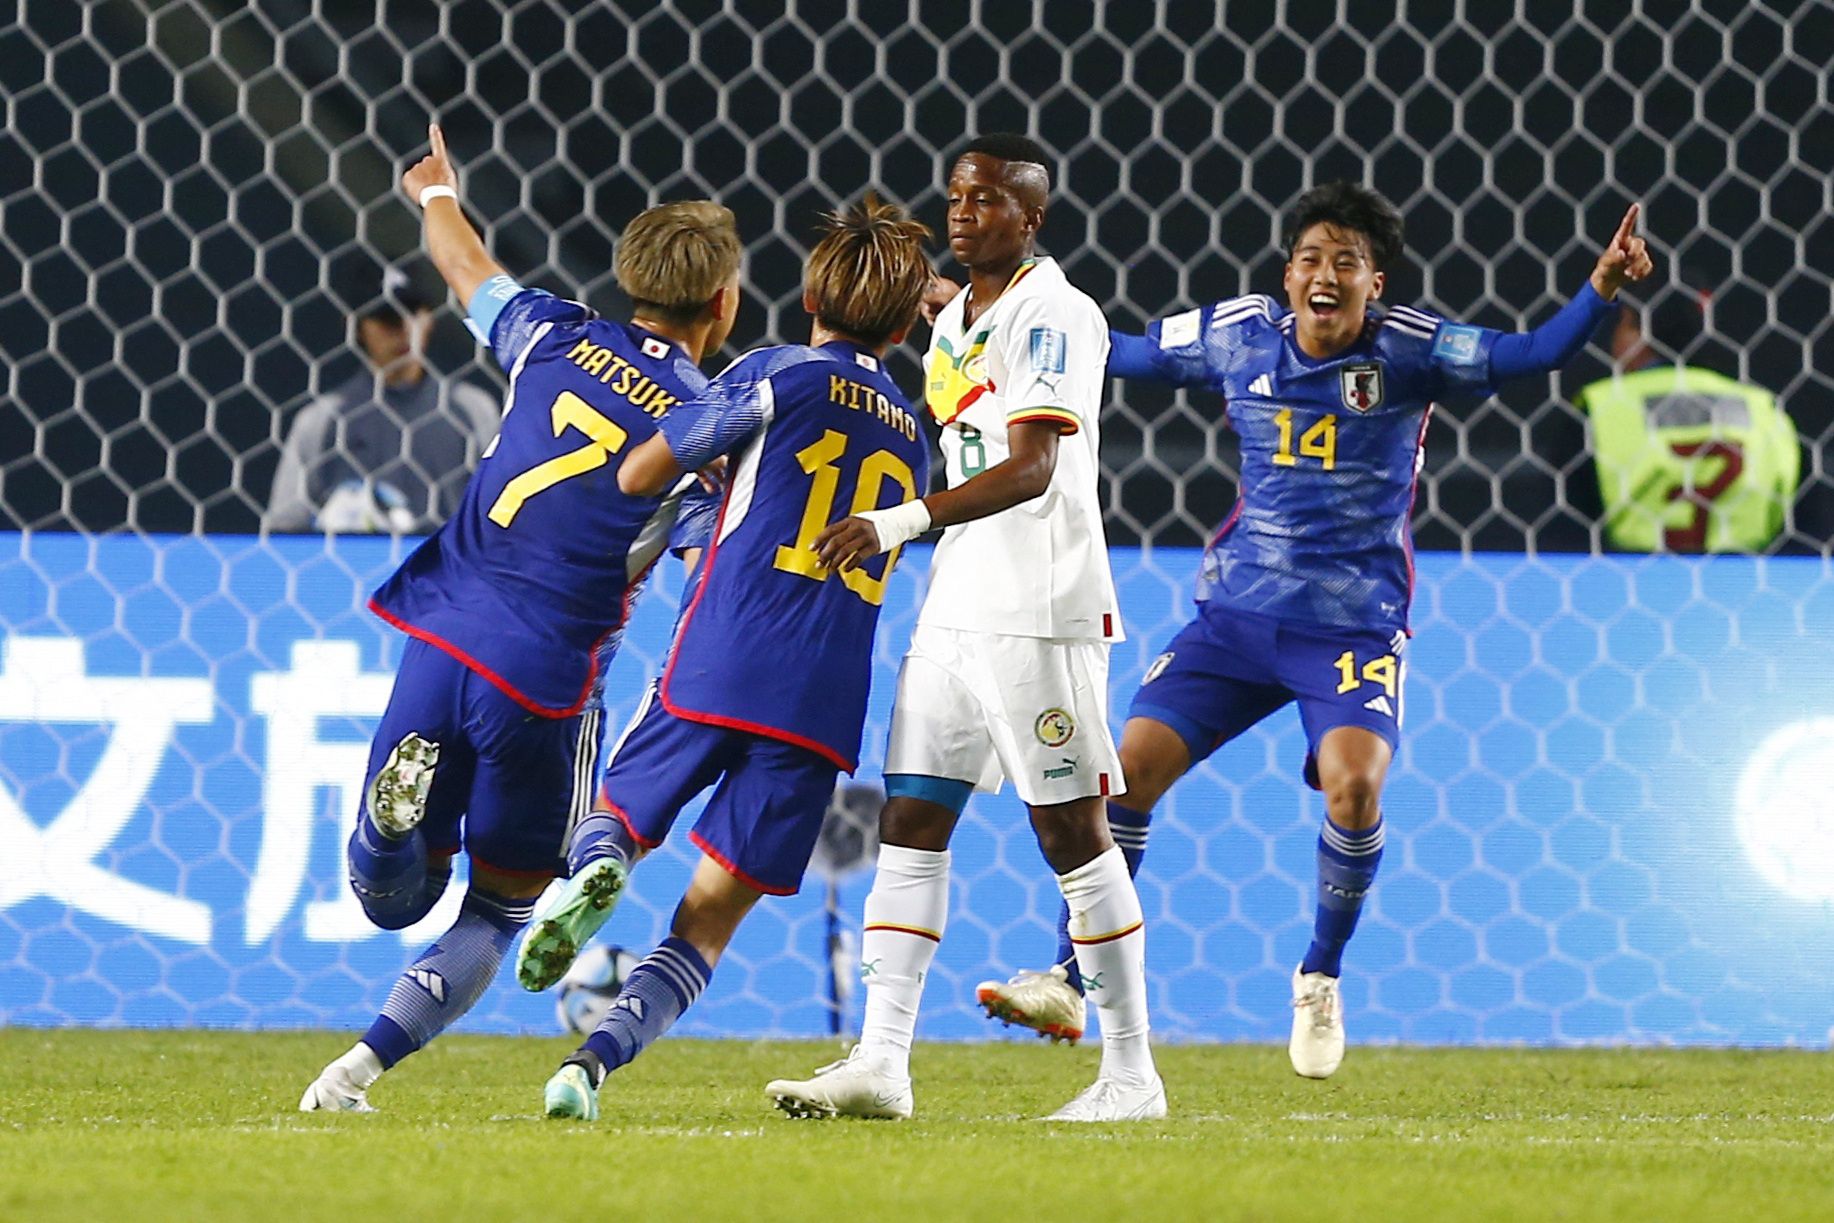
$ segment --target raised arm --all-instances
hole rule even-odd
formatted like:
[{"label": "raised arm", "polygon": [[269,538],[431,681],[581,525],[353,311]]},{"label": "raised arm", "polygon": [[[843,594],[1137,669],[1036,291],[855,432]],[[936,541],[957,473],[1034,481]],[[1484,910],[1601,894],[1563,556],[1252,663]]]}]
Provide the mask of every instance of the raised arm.
[{"label": "raised arm", "polygon": [[1586,285],[1551,319],[1529,332],[1499,335],[1490,350],[1489,373],[1493,384],[1525,376],[1544,374],[1563,366],[1583,348],[1599,323],[1615,309],[1615,297],[1624,283],[1644,280],[1654,269],[1645,241],[1634,232],[1641,205],[1632,203],[1598,259]]},{"label": "raised arm", "polygon": [[427,254],[457,298],[468,306],[480,285],[496,276],[507,276],[505,269],[491,258],[481,238],[465,216],[459,204],[457,176],[449,158],[443,132],[438,124],[429,124],[431,151],[402,176],[402,190],[422,208]]}]

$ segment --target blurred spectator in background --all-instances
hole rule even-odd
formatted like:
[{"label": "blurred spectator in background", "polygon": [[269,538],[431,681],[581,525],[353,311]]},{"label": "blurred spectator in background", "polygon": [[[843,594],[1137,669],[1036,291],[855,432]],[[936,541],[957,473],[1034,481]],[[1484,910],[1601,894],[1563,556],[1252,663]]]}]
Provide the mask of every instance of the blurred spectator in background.
[{"label": "blurred spectator in background", "polygon": [[457,505],[471,471],[495,434],[500,416],[498,397],[474,384],[430,374],[423,360],[434,301],[402,268],[384,270],[379,293],[359,314],[355,323],[356,343],[367,360],[359,373],[299,411],[286,437],[262,524],[269,531],[428,533],[437,527]]},{"label": "blurred spectator in background", "polygon": [[1675,284],[1644,308],[1625,304],[1611,338],[1614,374],[1584,387],[1576,401],[1588,419],[1608,542],[1619,550],[1646,552],[1760,552],[1784,529],[1799,481],[1801,458],[1795,427],[1768,390],[1737,381],[1702,364],[1708,297]]}]

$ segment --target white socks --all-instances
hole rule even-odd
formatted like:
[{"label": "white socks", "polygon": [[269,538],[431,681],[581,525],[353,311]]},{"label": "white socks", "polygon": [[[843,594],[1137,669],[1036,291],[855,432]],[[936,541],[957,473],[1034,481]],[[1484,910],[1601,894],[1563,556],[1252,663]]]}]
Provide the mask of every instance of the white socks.
[{"label": "white socks", "polygon": [[883,1059],[895,1075],[908,1078],[910,1053],[924,981],[945,928],[949,901],[949,852],[920,850],[882,844],[872,889],[865,903],[861,955],[861,977],[867,993],[860,1044],[863,1054]]},{"label": "white socks", "polygon": [[1113,846],[1088,863],[1056,878],[1070,913],[1069,933],[1088,1000],[1097,1006],[1103,1041],[1102,1076],[1114,1075],[1137,1082],[1157,1078],[1148,1040],[1149,1023],[1144,964],[1145,935],[1142,910],[1121,849]]}]

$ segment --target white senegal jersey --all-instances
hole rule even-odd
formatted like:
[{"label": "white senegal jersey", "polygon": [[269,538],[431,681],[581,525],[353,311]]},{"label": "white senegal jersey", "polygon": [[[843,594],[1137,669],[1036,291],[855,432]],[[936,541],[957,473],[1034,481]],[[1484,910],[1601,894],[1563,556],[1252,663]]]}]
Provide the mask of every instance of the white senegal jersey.
[{"label": "white senegal jersey", "polygon": [[1123,635],[1109,564],[1099,499],[1099,413],[1109,343],[1106,319],[1094,300],[1070,284],[1054,259],[1040,258],[1022,264],[1000,297],[964,329],[965,290],[945,307],[936,321],[926,359],[926,401],[941,427],[947,486],[954,487],[1008,458],[1007,427],[1017,422],[1056,421],[1063,427],[1054,474],[1044,495],[982,519],[947,527],[934,555],[919,623],[960,630],[1037,637],[1119,641]]}]

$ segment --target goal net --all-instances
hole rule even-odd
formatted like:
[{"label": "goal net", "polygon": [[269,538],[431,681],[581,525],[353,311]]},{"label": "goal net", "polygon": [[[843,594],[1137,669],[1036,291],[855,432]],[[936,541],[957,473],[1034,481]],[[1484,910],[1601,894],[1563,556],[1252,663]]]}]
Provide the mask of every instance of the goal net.
[{"label": "goal net", "polygon": [[[1774,394],[1798,432],[1799,477],[1776,493],[1776,530],[1724,557],[1614,552],[1578,389],[1610,374],[1607,334],[1566,372],[1434,415],[1416,505],[1419,572],[1404,741],[1387,795],[1388,857],[1347,962],[1346,995],[1359,1040],[1804,1043],[1826,1037],[1827,926],[1834,897],[1834,641],[1831,280],[1834,121],[1825,68],[1834,8],[1786,3],[1233,3],[483,2],[341,5],[312,0],[23,0],[0,19],[0,529],[0,1023],[360,1025],[445,910],[403,937],[372,930],[346,894],[339,851],[401,642],[360,609],[413,539],[263,529],[290,432],[365,369],[358,328],[420,236],[394,181],[440,119],[493,252],[517,277],[618,312],[611,243],[630,214],[660,200],[710,194],[734,208],[748,251],[736,349],[804,338],[799,275],[818,212],[874,186],[938,224],[945,157],[973,132],[1024,130],[1060,158],[1043,244],[1124,330],[1205,301],[1279,287],[1279,212],[1306,185],[1346,177],[1376,185],[1406,212],[1410,247],[1385,296],[1493,327],[1532,327],[1578,289],[1627,202],[1639,199],[1660,270],[1637,306],[1687,305],[1702,327],[1682,356]],[[1298,781],[1304,739],[1285,712],[1195,769],[1159,808],[1143,875],[1156,1031],[1177,1038],[1270,1039],[1286,1032],[1287,979],[1308,935],[1319,800]],[[1112,384],[1103,423],[1104,497],[1129,639],[1114,651],[1114,713],[1190,611],[1197,549],[1227,516],[1236,485],[1234,443],[1215,397]],[[956,851],[954,917],[926,998],[926,1036],[979,1037],[973,983],[1048,959],[1057,895],[1011,792],[973,800]],[[832,951],[821,878],[795,899],[763,904],[683,1029],[702,1035],[824,1032]],[[617,725],[660,657],[681,575],[660,571],[610,679],[607,724]],[[425,348],[441,420],[462,420],[463,384],[497,396],[501,378],[443,306]],[[638,951],[659,938],[692,861],[684,844],[647,863],[608,933]],[[888,595],[863,781],[875,781],[896,660],[909,636],[926,556],[914,550]],[[487,1031],[547,1030],[553,1009],[503,981],[468,1022]],[[409,478],[436,486],[477,450],[459,428],[458,461],[408,457]],[[843,925],[856,923],[868,875],[836,880]],[[355,427],[327,433],[330,457],[362,460]],[[1713,513],[1706,479],[1676,495]],[[918,385],[908,349],[894,372]]]}]

